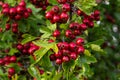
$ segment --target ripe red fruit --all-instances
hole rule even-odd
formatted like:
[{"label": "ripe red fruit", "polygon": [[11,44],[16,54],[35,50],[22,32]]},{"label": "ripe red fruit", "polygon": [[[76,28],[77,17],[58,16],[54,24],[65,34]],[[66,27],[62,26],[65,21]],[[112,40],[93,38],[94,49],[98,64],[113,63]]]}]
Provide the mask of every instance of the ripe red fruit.
[{"label": "ripe red fruit", "polygon": [[71,54],[70,53],[70,51],[65,49],[63,49],[62,52],[64,56],[67,55]]},{"label": "ripe red fruit", "polygon": [[0,66],[5,64],[4,60],[2,59],[0,59]]},{"label": "ripe red fruit", "polygon": [[77,15],[82,16],[83,15],[83,11],[82,11],[78,9],[77,11]]},{"label": "ripe red fruit", "polygon": [[15,20],[19,20],[23,17],[22,16],[18,14],[15,16]]},{"label": "ripe red fruit", "polygon": [[8,71],[9,76],[10,75],[14,75],[15,73],[15,69],[13,68],[9,68]]},{"label": "ripe red fruit", "polygon": [[54,12],[51,11],[47,12],[45,16],[47,20],[48,19],[51,20],[52,19],[54,14],[52,13]]},{"label": "ripe red fruit", "polygon": [[28,12],[24,12],[24,16],[23,14],[24,18],[28,18],[29,17],[29,13]]},{"label": "ripe red fruit", "polygon": [[11,62],[15,63],[17,59],[16,56],[11,56],[10,58],[10,62]]},{"label": "ripe red fruit", "polygon": [[40,75],[44,74],[44,70],[40,69],[40,71],[39,69]]},{"label": "ripe red fruit", "polygon": [[99,10],[95,10],[94,12],[94,16],[97,17],[100,15],[100,11]]},{"label": "ripe red fruit", "polygon": [[13,24],[12,22],[12,28],[18,28],[18,23],[14,22]]},{"label": "ripe red fruit", "polygon": [[5,15],[9,15],[9,8],[4,8],[2,11],[3,14]]},{"label": "ripe red fruit", "polygon": [[32,10],[29,8],[27,8],[27,12],[31,14],[32,14]]},{"label": "ripe red fruit", "polygon": [[6,30],[10,30],[11,26],[10,24],[6,24]]},{"label": "ripe red fruit", "polygon": [[69,46],[70,50],[74,51],[76,49],[77,45],[73,42],[69,43]]},{"label": "ripe red fruit", "polygon": [[84,43],[84,39],[82,38],[77,38],[76,43],[78,45],[82,45]]},{"label": "ripe red fruit", "polygon": [[22,51],[24,47],[23,46],[22,44],[18,44],[17,47],[18,50]]},{"label": "ripe red fruit", "polygon": [[16,15],[17,11],[16,8],[12,7],[14,8],[10,8],[9,13],[11,15]]},{"label": "ripe red fruit", "polygon": [[59,65],[62,64],[62,60],[58,58],[58,60],[57,58],[55,62],[57,62],[55,63]]},{"label": "ripe red fruit", "polygon": [[21,1],[19,4],[19,6],[25,7],[26,5],[25,1]]},{"label": "ripe red fruit", "polygon": [[80,30],[76,29],[75,31],[74,29],[74,35],[76,36],[81,34]]},{"label": "ripe red fruit", "polygon": [[85,18],[84,20],[83,18],[83,23],[87,25],[88,25],[89,21],[89,20]]},{"label": "ripe red fruit", "polygon": [[59,7],[57,6],[53,6],[51,10],[53,13],[59,13]]},{"label": "ripe red fruit", "polygon": [[12,32],[14,33],[18,33],[18,28],[16,28],[12,27]]},{"label": "ripe red fruit", "polygon": [[9,8],[9,4],[8,3],[4,3],[2,6],[3,10],[5,8]]},{"label": "ripe red fruit", "polygon": [[91,21],[88,23],[88,27],[93,28],[94,27],[94,23],[95,22]]},{"label": "ripe red fruit", "polygon": [[54,38],[55,37],[59,37],[60,35],[60,31],[59,30],[55,30],[53,33]]},{"label": "ripe red fruit", "polygon": [[69,57],[67,56],[63,56],[62,60],[63,62],[67,62],[70,61]]},{"label": "ripe red fruit", "polygon": [[70,4],[66,3],[62,5],[62,10],[63,12],[67,12],[70,11]]},{"label": "ripe red fruit", "polygon": [[6,56],[2,59],[4,59],[4,62],[10,62],[10,56]]},{"label": "ripe red fruit", "polygon": [[74,60],[76,60],[77,56],[78,55],[74,52],[73,51],[70,55],[70,58]]},{"label": "ripe red fruit", "polygon": [[61,22],[65,22],[63,23],[67,22],[67,21],[69,17],[67,13],[63,12],[60,14],[60,19],[63,21]]},{"label": "ripe red fruit", "polygon": [[34,47],[30,47],[28,51],[30,53],[28,54],[33,54],[35,50],[36,52],[36,50],[40,48],[37,46],[32,46]]},{"label": "ripe red fruit", "polygon": [[58,15],[54,15],[53,18],[54,23],[55,22],[59,22],[60,20],[60,16]]},{"label": "ripe red fruit", "polygon": [[61,58],[62,56],[62,52],[58,51],[60,52],[54,54],[56,58]]},{"label": "ripe red fruit", "polygon": [[84,49],[85,50],[83,46],[79,46],[77,50],[78,55],[79,54],[84,53]]},{"label": "ripe red fruit", "polygon": [[55,54],[51,54],[50,57],[49,55],[50,61],[55,61],[56,59]]},{"label": "ripe red fruit", "polygon": [[70,37],[72,35],[72,31],[70,30],[66,30],[65,35],[66,37]]},{"label": "ripe red fruit", "polygon": [[81,30],[86,30],[87,29],[87,25],[85,24],[80,24],[80,25]]},{"label": "ripe red fruit", "polygon": [[74,2],[74,0],[66,0],[70,3]]},{"label": "ripe red fruit", "polygon": [[54,42],[55,41],[51,39],[47,41],[49,42],[50,43]]},{"label": "ripe red fruit", "polygon": [[16,9],[18,14],[23,14],[24,12],[24,8],[20,6],[16,6],[18,7]]},{"label": "ripe red fruit", "polygon": [[67,2],[67,0],[56,0],[59,2],[57,3],[63,4]]}]

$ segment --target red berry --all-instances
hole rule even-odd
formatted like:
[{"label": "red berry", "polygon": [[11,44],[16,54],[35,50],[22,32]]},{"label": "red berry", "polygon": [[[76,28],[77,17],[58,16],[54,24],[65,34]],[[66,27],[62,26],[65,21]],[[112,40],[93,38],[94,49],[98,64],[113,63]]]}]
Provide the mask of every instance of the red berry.
[{"label": "red berry", "polygon": [[29,13],[28,12],[24,12],[24,18],[28,18],[29,17]]},{"label": "red berry", "polygon": [[59,30],[55,30],[53,33],[54,38],[55,37],[59,37],[60,35],[60,31]]},{"label": "red berry", "polygon": [[51,20],[52,19],[54,14],[52,14],[54,13],[50,11],[48,12],[47,12],[45,16],[46,18],[47,19]]},{"label": "red berry", "polygon": [[0,59],[0,66],[5,64],[4,60],[2,59]]},{"label": "red berry", "polygon": [[51,54],[49,57],[51,61],[55,61],[56,59],[55,54]]},{"label": "red berry", "polygon": [[3,14],[5,15],[9,15],[9,8],[4,8],[2,11]]},{"label": "red berry", "polygon": [[74,2],[74,0],[66,0],[70,3]]},{"label": "red berry", "polygon": [[76,49],[77,45],[73,42],[71,42],[70,44],[69,42],[69,47],[71,51],[74,51]]},{"label": "red berry", "polygon": [[89,21],[89,20],[85,18],[84,20],[83,18],[83,23],[87,25],[88,25]]},{"label": "red berry", "polygon": [[76,60],[77,56],[78,55],[74,52],[73,51],[70,55],[70,58],[74,60]]},{"label": "red berry", "polygon": [[8,3],[4,3],[2,6],[3,10],[5,8],[9,8],[9,4]]},{"label": "red berry", "polygon": [[27,12],[31,14],[32,14],[32,12],[31,8],[27,8]]},{"label": "red berry", "polygon": [[17,47],[18,50],[22,51],[24,47],[23,46],[22,44],[18,44]]},{"label": "red berry", "polygon": [[67,55],[71,54],[70,53],[70,51],[65,49],[63,49],[62,52],[64,56]]},{"label": "red berry", "polygon": [[69,57],[67,56],[63,56],[62,60],[63,62],[67,62],[70,61]]},{"label": "red berry", "polygon": [[67,12],[70,11],[70,4],[66,3],[62,5],[62,10],[63,12]]},{"label": "red berry", "polygon": [[58,58],[58,60],[57,58],[55,62],[57,62],[55,63],[59,65],[62,64],[62,60]]},{"label": "red berry", "polygon": [[76,36],[81,34],[80,30],[76,29],[75,31],[74,29],[74,35]]},{"label": "red berry", "polygon": [[62,56],[62,52],[58,51],[60,52],[54,54],[56,58],[61,58]]},{"label": "red berry", "polygon": [[60,14],[60,19],[63,21],[61,22],[65,22],[63,23],[67,22],[67,21],[69,17],[67,13],[63,12]]},{"label": "red berry", "polygon": [[78,9],[77,11],[77,15],[82,16],[83,14],[83,12],[82,11]]},{"label": "red berry", "polygon": [[52,12],[57,13],[59,13],[59,7],[57,6],[53,6],[52,8]]},{"label": "red berry", "polygon": [[18,14],[15,16],[15,20],[19,20],[23,17],[22,16]]},{"label": "red berry", "polygon": [[9,68],[8,71],[9,76],[10,75],[14,75],[15,73],[15,69],[13,68]]},{"label": "red berry", "polygon": [[54,23],[55,22],[59,22],[60,20],[60,16],[58,15],[54,15],[53,18]]},{"label": "red berry", "polygon": [[32,54],[38,49],[40,48],[36,46],[32,46],[34,47],[30,47],[28,51],[30,55],[31,54]]},{"label": "red berry", "polygon": [[70,37],[72,35],[72,31],[70,30],[66,30],[65,35],[66,37]]},{"label": "red berry", "polygon": [[94,26],[94,22],[92,21],[88,23],[88,27],[93,28]]},{"label": "red berry", "polygon": [[86,30],[87,29],[87,25],[85,24],[80,24],[80,25],[81,30]]},{"label": "red berry", "polygon": [[56,0],[61,4],[63,4],[67,2],[67,0]]},{"label": "red berry", "polygon": [[100,15],[100,11],[99,10],[95,10],[94,12],[94,16],[97,17]]},{"label": "red berry", "polygon": [[10,24],[6,24],[6,30],[10,30],[11,26]]},{"label": "red berry", "polygon": [[78,45],[82,45],[84,43],[84,39],[82,38],[77,38],[76,43]]},{"label": "red berry", "polygon": [[14,33],[18,33],[18,28],[16,28],[12,27],[12,32]]},{"label": "red berry", "polygon": [[25,1],[21,1],[19,4],[19,6],[25,7],[26,5]]},{"label": "red berry", "polygon": [[2,59],[4,59],[4,62],[10,62],[10,56],[6,56]]},{"label": "red berry", "polygon": [[77,50],[78,55],[79,54],[84,53],[84,49],[85,50],[83,46],[79,46]]},{"label": "red berry", "polygon": [[11,62],[15,63],[17,59],[16,56],[11,56],[10,58],[10,62]]},{"label": "red berry", "polygon": [[10,8],[9,13],[11,15],[16,15],[17,11],[16,8],[12,7],[14,8]]},{"label": "red berry", "polygon": [[39,69],[40,75],[44,74],[44,70],[40,69],[40,71]]},{"label": "red berry", "polygon": [[16,9],[18,14],[23,14],[25,10],[24,9],[23,7],[19,6],[18,5]]},{"label": "red berry", "polygon": [[12,28],[18,28],[18,23],[14,22],[13,24],[12,22]]},{"label": "red berry", "polygon": [[55,41],[51,39],[47,41],[49,42],[50,43],[54,42]]}]

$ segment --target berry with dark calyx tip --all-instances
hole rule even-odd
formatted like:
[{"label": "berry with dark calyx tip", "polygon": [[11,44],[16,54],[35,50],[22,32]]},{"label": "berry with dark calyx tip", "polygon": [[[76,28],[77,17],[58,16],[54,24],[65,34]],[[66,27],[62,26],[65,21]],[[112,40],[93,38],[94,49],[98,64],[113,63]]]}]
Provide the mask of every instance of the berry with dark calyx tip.
[{"label": "berry with dark calyx tip", "polygon": [[9,14],[12,15],[16,15],[17,11],[16,8],[12,7],[11,9],[10,7]]},{"label": "berry with dark calyx tip", "polygon": [[82,29],[83,31],[87,29],[87,25],[85,24],[80,24],[81,31]]},{"label": "berry with dark calyx tip", "polygon": [[44,74],[44,70],[40,69],[40,71],[39,69],[40,75]]},{"label": "berry with dark calyx tip", "polygon": [[65,35],[66,37],[70,37],[72,35],[72,31],[70,30],[66,30]]},{"label": "berry with dark calyx tip", "polygon": [[57,3],[63,4],[67,2],[67,0],[56,0],[59,2]]},{"label": "berry with dark calyx tip", "polygon": [[24,18],[28,18],[29,17],[29,13],[28,12],[24,12]]},{"label": "berry with dark calyx tip", "polygon": [[5,63],[3,59],[0,59],[0,66],[4,65]]},{"label": "berry with dark calyx tip", "polygon": [[87,18],[91,21],[93,21],[95,17],[94,18],[94,14],[92,14]]},{"label": "berry with dark calyx tip", "polygon": [[99,21],[100,20],[100,16],[97,17],[96,16],[94,20]]},{"label": "berry with dark calyx tip", "polygon": [[15,69],[13,68],[9,68],[8,71],[9,76],[10,75],[14,75],[15,73]]},{"label": "berry with dark calyx tip", "polygon": [[24,49],[29,49],[30,47],[30,43],[26,43],[25,45],[24,43]]},{"label": "berry with dark calyx tip", "polygon": [[67,42],[63,42],[58,44],[59,45],[59,49],[68,49],[69,48],[69,44]]},{"label": "berry with dark calyx tip", "polygon": [[59,13],[59,7],[57,6],[53,6],[51,10],[52,12],[56,14],[57,13]]},{"label": "berry with dark calyx tip", "polygon": [[15,63],[17,60],[16,56],[11,56],[10,58],[10,62],[11,62]]},{"label": "berry with dark calyx tip", "polygon": [[53,24],[55,24],[54,20],[51,19],[50,22]]},{"label": "berry with dark calyx tip", "polygon": [[32,12],[31,8],[27,8],[27,12],[31,14],[32,14]]},{"label": "berry with dark calyx tip", "polygon": [[88,27],[93,28],[94,26],[94,22],[92,21],[88,23]]},{"label": "berry with dark calyx tip", "polygon": [[79,54],[84,53],[85,50],[83,46],[79,46],[77,50],[78,55]]},{"label": "berry with dark calyx tip", "polygon": [[83,23],[87,25],[88,25],[89,21],[88,19],[83,19]]},{"label": "berry with dark calyx tip", "polygon": [[69,28],[74,29],[78,29],[79,27],[79,23],[74,22],[70,24],[69,27]]},{"label": "berry with dark calyx tip", "polygon": [[9,15],[9,8],[4,8],[2,11],[3,14],[5,15]]},{"label": "berry with dark calyx tip", "polygon": [[49,55],[50,61],[55,61],[56,59],[55,54],[51,54],[50,57]]},{"label": "berry with dark calyx tip", "polygon": [[74,35],[76,36],[81,34],[80,30],[76,29],[75,31],[74,29]]},{"label": "berry with dark calyx tip", "polygon": [[100,15],[100,11],[99,10],[95,10],[94,12],[94,16],[97,17]]},{"label": "berry with dark calyx tip", "polygon": [[12,32],[14,33],[18,33],[18,28],[13,28],[12,26]]},{"label": "berry with dark calyx tip", "polygon": [[22,44],[17,44],[17,49],[21,51],[22,51],[24,47],[23,46]]},{"label": "berry with dark calyx tip", "polygon": [[15,20],[19,20],[23,17],[22,16],[18,14],[15,16]]},{"label": "berry with dark calyx tip", "polygon": [[63,56],[62,59],[63,62],[67,62],[71,60],[70,59],[68,56]]},{"label": "berry with dark calyx tip", "polygon": [[23,7],[19,6],[17,6],[16,9],[18,14],[23,14],[25,10]]},{"label": "berry with dark calyx tip", "polygon": [[84,39],[82,38],[77,38],[76,43],[78,45],[82,45],[84,43]]},{"label": "berry with dark calyx tip", "polygon": [[74,51],[75,50],[77,46],[76,43],[72,42],[70,44],[69,42],[69,47],[71,51]]},{"label": "berry with dark calyx tip", "polygon": [[77,54],[74,52],[73,51],[70,55],[70,58],[74,60],[78,59],[77,58]]},{"label": "berry with dark calyx tip", "polygon": [[62,60],[58,58],[58,60],[57,58],[55,62],[57,63],[55,64],[61,65],[62,64]]},{"label": "berry with dark calyx tip", "polygon": [[4,59],[4,62],[10,62],[10,56],[6,56],[2,59]]},{"label": "berry with dark calyx tip", "polygon": [[42,8],[43,11],[45,11],[47,7],[45,4]]},{"label": "berry with dark calyx tip", "polygon": [[78,9],[77,12],[76,10],[77,15],[82,16],[83,15],[83,11],[82,11]]},{"label": "berry with dark calyx tip", "polygon": [[66,55],[70,55],[70,51],[65,49],[63,49],[62,52],[64,56]]},{"label": "berry with dark calyx tip", "polygon": [[26,5],[25,1],[21,1],[18,5],[24,7],[26,7]]},{"label": "berry with dark calyx tip", "polygon": [[69,17],[67,13],[63,12],[60,14],[60,18],[64,24],[65,23],[66,23]]},{"label": "berry with dark calyx tip", "polygon": [[22,52],[23,54],[27,54],[28,52],[28,50],[27,49],[23,49]]},{"label": "berry with dark calyx tip", "polygon": [[66,3],[62,5],[62,10],[63,12],[67,12],[70,11],[70,4]]},{"label": "berry with dark calyx tip", "polygon": [[56,58],[62,58],[62,52],[60,50],[59,52],[54,54]]},{"label": "berry with dark calyx tip", "polygon": [[6,24],[6,30],[10,30],[11,26],[10,24]]},{"label": "berry with dark calyx tip", "polygon": [[39,49],[39,47],[37,46],[32,46],[34,47],[30,47],[28,51],[30,53],[28,54],[33,54],[35,51]]},{"label": "berry with dark calyx tip", "polygon": [[3,3],[2,8],[4,9],[5,8],[9,8],[9,4],[7,3]]},{"label": "berry with dark calyx tip", "polygon": [[15,23],[12,23],[12,28],[17,28],[18,27],[18,23],[17,22],[13,22]]},{"label": "berry with dark calyx tip", "polygon": [[59,30],[55,30],[53,33],[54,38],[55,37],[59,37],[60,35],[60,31]]},{"label": "berry with dark calyx tip", "polygon": [[51,11],[47,12],[45,16],[47,20],[48,19],[51,20],[52,19],[54,14],[52,13],[54,12]]},{"label": "berry with dark calyx tip", "polygon": [[55,22],[59,22],[60,20],[60,16],[58,15],[54,15],[53,18],[54,23]]}]

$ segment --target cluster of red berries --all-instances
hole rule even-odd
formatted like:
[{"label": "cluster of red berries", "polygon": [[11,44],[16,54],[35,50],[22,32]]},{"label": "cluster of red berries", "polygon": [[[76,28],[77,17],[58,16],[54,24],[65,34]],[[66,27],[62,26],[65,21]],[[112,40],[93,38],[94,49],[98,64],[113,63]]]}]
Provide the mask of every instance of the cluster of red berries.
[{"label": "cluster of red berries", "polygon": [[60,12],[60,8],[57,6],[53,6],[51,10],[47,12],[45,16],[47,20],[48,18],[52,24],[53,22],[53,24],[56,23],[66,23],[68,21],[69,17],[68,12],[69,12],[71,8],[70,7],[70,3],[68,2],[72,2],[75,0],[57,0],[61,5],[62,3],[62,9]]},{"label": "cluster of red berries", "polygon": [[21,53],[26,54],[31,54],[31,55],[37,50],[41,47],[37,46],[31,42],[28,43],[24,44],[25,45],[19,44],[17,44],[17,48]]},{"label": "cluster of red berries", "polygon": [[46,9],[49,4],[49,0],[30,0],[33,5],[35,5],[36,8],[42,8],[42,10],[46,10]]},{"label": "cluster of red berries", "polygon": [[2,66],[7,65],[11,63],[16,63],[17,59],[17,57],[15,56],[5,56],[4,58],[0,58],[0,65]]},{"label": "cluster of red berries", "polygon": [[2,4],[2,13],[5,15],[10,17],[10,19],[15,20],[21,20],[22,18],[26,18],[25,19],[29,17],[32,12],[33,11],[29,8],[26,8],[26,4],[25,1],[21,1],[18,5],[14,7],[10,7],[9,4],[5,3]]},{"label": "cluster of red berries", "polygon": [[57,65],[58,64],[59,65],[63,63],[64,62],[69,62],[71,60],[76,60],[78,56],[78,55],[83,54],[85,49],[84,50],[83,42],[84,44],[84,39],[82,38],[78,38],[77,37],[76,42],[69,42],[71,43],[63,42],[59,42],[57,45],[59,49],[59,51],[60,52],[56,53],[50,55],[50,59],[51,61],[55,61]]},{"label": "cluster of red berries", "polygon": [[[11,63],[16,63],[17,59],[17,57],[15,56],[5,56],[5,57],[0,59],[0,66],[5,66]],[[8,76],[10,77],[15,74],[15,69],[11,67],[11,68],[8,69]]]}]

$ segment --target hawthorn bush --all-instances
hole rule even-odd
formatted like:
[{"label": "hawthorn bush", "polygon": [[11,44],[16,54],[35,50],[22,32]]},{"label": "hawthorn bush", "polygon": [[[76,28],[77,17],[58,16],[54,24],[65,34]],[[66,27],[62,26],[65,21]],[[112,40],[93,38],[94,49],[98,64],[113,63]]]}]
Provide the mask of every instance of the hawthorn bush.
[{"label": "hawthorn bush", "polygon": [[58,80],[119,80],[120,78],[119,72],[120,66],[120,56],[119,51],[120,53],[119,46],[120,40],[119,31],[119,22],[120,18],[119,9],[118,10],[120,1],[118,0],[116,2],[112,0],[109,1],[105,0],[104,1],[100,0],[4,0],[0,2],[0,12],[1,10],[0,17],[0,80]]}]

